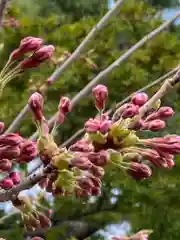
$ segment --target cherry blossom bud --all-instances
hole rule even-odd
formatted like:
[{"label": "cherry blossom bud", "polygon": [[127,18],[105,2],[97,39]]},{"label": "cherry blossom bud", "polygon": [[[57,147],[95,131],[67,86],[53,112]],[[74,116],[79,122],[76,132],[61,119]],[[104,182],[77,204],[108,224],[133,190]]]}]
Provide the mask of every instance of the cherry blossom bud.
[{"label": "cherry blossom bud", "polygon": [[26,163],[31,161],[32,160],[36,157],[38,153],[37,150],[36,143],[30,140],[25,140],[21,145],[21,152],[19,157],[15,159],[18,161],[16,162],[26,162]]},{"label": "cherry blossom bud", "polygon": [[92,194],[92,196],[100,196],[101,194],[101,188],[95,187],[94,186],[91,190]]},{"label": "cherry blossom bud", "polygon": [[37,50],[42,46],[44,41],[43,40],[43,39],[30,36],[29,37],[25,37],[25,38],[21,40],[19,48],[22,53],[33,52]]},{"label": "cherry blossom bud", "polygon": [[148,165],[142,163],[132,162],[130,167],[127,171],[132,177],[138,180],[146,179],[147,178],[151,176],[152,174],[152,172]]},{"label": "cherry blossom bud", "polygon": [[160,167],[167,168],[168,166],[167,161],[163,156],[159,154],[159,152],[153,149],[141,149],[140,151],[140,155],[141,154],[143,158],[149,160],[155,167],[162,168]]},{"label": "cherry blossom bud", "polygon": [[160,119],[166,119],[173,116],[174,114],[174,112],[172,108],[170,107],[161,107],[158,111],[154,112],[148,116],[147,115],[146,122],[147,122],[151,120]]},{"label": "cherry blossom bud", "polygon": [[107,164],[109,159],[109,155],[107,151],[103,151],[102,149],[102,151],[95,153],[97,152],[91,152],[87,155],[89,160],[95,165],[98,166],[102,166],[102,167],[106,165]]},{"label": "cherry blossom bud", "polygon": [[83,177],[85,178],[81,178],[78,180],[78,184],[81,188],[86,189],[92,189],[90,188],[94,187],[94,185],[92,181],[90,180],[92,179],[90,179],[86,177],[87,178]]},{"label": "cherry blossom bud", "polygon": [[5,126],[3,122],[0,122],[0,133],[2,133],[4,129]]},{"label": "cherry blossom bud", "polygon": [[157,111],[159,118],[164,118],[162,119],[172,117],[174,114],[174,112],[172,108],[170,107],[162,107]]},{"label": "cherry blossom bud", "polygon": [[101,122],[100,126],[99,131],[104,134],[108,132],[108,131],[111,127],[112,125],[112,121],[110,120],[105,120]]},{"label": "cherry blossom bud", "polygon": [[7,134],[0,135],[0,144],[8,145],[13,146],[11,145],[16,145],[20,144],[23,140],[23,138],[17,134],[11,133]]},{"label": "cherry blossom bud", "polygon": [[1,159],[0,162],[0,171],[7,172],[9,172],[11,170],[12,166],[12,162],[8,159]]},{"label": "cherry blossom bud", "polygon": [[69,150],[75,152],[89,152],[93,150],[93,146],[88,143],[88,142],[84,140],[80,140],[78,141],[74,144],[70,146]]},{"label": "cherry blossom bud", "polygon": [[94,176],[98,178],[102,178],[104,175],[104,169],[103,168],[98,166],[92,165],[92,166],[89,170]]},{"label": "cherry blossom bud", "polygon": [[34,59],[31,57],[29,58],[24,59],[21,63],[20,61],[19,68],[23,71],[29,68],[33,68],[38,67],[41,63],[42,62],[36,59]]},{"label": "cherry blossom bud", "polygon": [[92,92],[94,97],[95,97],[95,104],[97,109],[99,110],[103,110],[105,107],[106,102],[108,97],[108,90],[106,86],[102,85],[98,85],[94,88],[93,88]]},{"label": "cherry blossom bud", "polygon": [[63,114],[66,114],[70,112],[71,110],[71,100],[69,98],[65,97],[61,97],[58,108]]},{"label": "cherry blossom bud", "polygon": [[159,119],[156,119],[149,122],[145,122],[143,125],[143,128],[141,129],[147,129],[154,132],[158,131],[164,128],[165,128],[166,125],[164,121]]},{"label": "cherry blossom bud", "polygon": [[16,185],[20,183],[21,179],[20,173],[16,172],[11,172],[9,175],[9,176],[12,180],[14,185],[15,184]]},{"label": "cherry blossom bud", "polygon": [[97,132],[99,130],[100,124],[98,120],[96,119],[94,119],[90,118],[85,124],[85,128],[87,132],[92,133]]},{"label": "cherry blossom bud", "polygon": [[146,93],[142,92],[135,94],[131,99],[132,103],[136,105],[141,106],[145,104],[148,100],[148,95]]},{"label": "cherry blossom bud", "polygon": [[32,94],[28,101],[28,104],[30,109],[34,115],[34,116],[37,121],[41,121],[43,117],[43,110],[44,100],[42,96],[42,95],[37,92],[36,92]]},{"label": "cherry blossom bud", "polygon": [[41,62],[45,62],[44,61],[51,58],[53,53],[55,49],[53,45],[46,45],[48,46],[43,46],[40,48],[35,52],[34,53],[32,56],[32,60],[33,60]]},{"label": "cherry blossom bud", "polygon": [[77,156],[72,159],[70,164],[72,165],[70,166],[76,167],[82,170],[87,170],[91,168],[92,167],[92,163],[89,161],[87,157],[79,156]]},{"label": "cherry blossom bud", "polygon": [[11,189],[14,185],[14,184],[11,178],[6,178],[0,182],[0,187],[1,187],[6,190]]},{"label": "cherry blossom bud", "polygon": [[20,154],[20,147],[18,146],[12,146],[6,145],[8,146],[3,146],[1,147],[0,145],[0,159],[2,159],[6,158],[12,160],[10,159],[17,158]]},{"label": "cherry blossom bud", "polygon": [[131,118],[138,114],[139,110],[139,106],[137,105],[131,104],[131,106],[130,106],[126,109],[124,111],[121,116],[124,118]]},{"label": "cherry blossom bud", "polygon": [[111,120],[107,120],[101,121],[97,119],[92,119],[92,118],[88,120],[85,124],[85,128],[87,132],[91,133],[95,133],[99,131],[100,132],[104,134],[108,132],[109,128],[110,129],[112,125],[112,121]]},{"label": "cherry blossom bud", "polygon": [[102,180],[94,176],[91,176],[90,178],[92,181],[95,187],[101,188],[102,182],[100,181]]}]

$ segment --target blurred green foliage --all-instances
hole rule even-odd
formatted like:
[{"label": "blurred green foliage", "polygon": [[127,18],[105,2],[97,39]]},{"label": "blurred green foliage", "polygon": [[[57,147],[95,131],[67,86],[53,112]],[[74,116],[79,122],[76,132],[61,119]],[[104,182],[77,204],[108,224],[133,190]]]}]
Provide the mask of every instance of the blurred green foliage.
[{"label": "blurred green foliage", "polygon": [[[80,221],[89,223],[88,235],[97,230],[102,229],[110,223],[120,223],[124,220],[129,221],[134,232],[144,228],[155,230],[150,239],[155,240],[159,239],[163,240],[180,239],[179,221],[180,207],[178,190],[180,186],[180,180],[179,176],[180,164],[177,157],[177,166],[171,170],[155,171],[153,177],[143,182],[136,182],[117,170],[113,172],[106,172],[104,180],[102,197],[85,200],[78,200],[71,197],[60,197],[55,200],[53,208],[55,209],[54,226],[47,234],[47,239],[62,239],[59,234],[66,232],[60,225],[65,221]],[[153,30],[163,21],[159,18],[155,18],[156,10],[143,1],[128,0],[122,7],[120,12],[89,45],[88,50],[92,50],[89,57],[97,64],[98,69],[92,69],[78,59],[48,91],[45,110],[48,119],[56,112],[60,96],[65,95],[72,98],[90,81],[101,71],[123,54],[127,49],[138,41],[146,34]],[[48,44],[53,44],[57,47],[54,58],[60,58],[63,51],[73,52],[78,45],[84,38],[103,13],[104,9],[94,7],[87,10],[88,4],[83,12],[78,12],[79,7],[84,7],[85,1],[72,1],[72,6],[68,5],[70,1],[49,1],[34,1],[34,3],[17,0],[8,11],[19,20],[21,25],[19,28],[5,28],[1,30],[0,37],[3,47],[0,53],[1,60],[0,67],[2,68],[12,50],[16,48],[23,37],[31,35],[44,38]],[[156,79],[177,65],[180,58],[180,44],[178,32],[173,26],[159,35],[154,40],[149,42],[130,57],[128,61],[119,66],[112,74],[103,79],[109,88],[109,106],[121,100],[132,92]],[[51,62],[47,62],[40,68],[26,72],[21,78],[13,80],[5,90],[0,103],[0,113],[1,119],[8,126],[26,103],[31,91],[31,84],[39,86],[45,81],[54,70],[56,66]],[[97,113],[90,95],[80,102],[69,116],[65,124],[59,130],[57,141],[62,142],[72,135],[76,130],[82,127],[85,120]],[[171,92],[163,99],[163,103],[175,108],[177,115],[169,122],[166,131],[161,134],[170,132],[179,134],[180,119],[179,114],[179,87],[175,91]],[[0,234],[10,240],[20,239],[21,231],[16,229],[18,225],[13,216],[2,224]],[[20,132],[28,138],[35,129],[30,113],[21,125]],[[150,95],[159,88],[156,86],[148,91]],[[56,7],[61,8],[62,14],[58,14]],[[120,194],[115,193],[112,189],[120,189]],[[53,11],[49,12],[50,8],[50,3]],[[111,203],[113,198],[116,203]],[[91,1],[87,1],[90,7]],[[20,232],[17,236],[14,232]],[[91,238],[97,239],[97,235]],[[97,4],[98,0],[92,3]]]}]

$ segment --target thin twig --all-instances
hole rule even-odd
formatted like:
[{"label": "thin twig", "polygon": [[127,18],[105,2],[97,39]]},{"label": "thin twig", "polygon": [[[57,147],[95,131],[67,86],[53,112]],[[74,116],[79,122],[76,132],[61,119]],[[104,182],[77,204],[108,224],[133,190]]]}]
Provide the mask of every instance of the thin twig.
[{"label": "thin twig", "polygon": [[176,74],[171,78],[167,79],[156,93],[140,108],[139,113],[135,118],[132,124],[130,124],[130,128],[134,126],[145,114],[152,106],[153,105],[155,104],[157,100],[161,99],[167,92],[168,91],[174,87],[174,85],[180,81],[180,70],[178,70]]},{"label": "thin twig", "polygon": [[[124,0],[119,0],[112,9],[109,10],[97,24],[96,24],[85,38],[68,59],[58,68],[52,74],[49,78],[51,81],[52,82],[56,81],[64,72],[67,68],[71,66],[74,61],[78,59],[85,50],[90,41],[92,41],[95,37],[104,27],[109,22],[111,18],[117,15],[119,11],[119,9]],[[16,118],[11,124],[5,132],[5,133],[14,132],[19,126],[21,122],[25,117],[28,111],[28,107],[29,106],[25,105]],[[45,91],[47,91],[47,89],[50,85],[47,84],[47,82],[40,88],[43,89]]]}]

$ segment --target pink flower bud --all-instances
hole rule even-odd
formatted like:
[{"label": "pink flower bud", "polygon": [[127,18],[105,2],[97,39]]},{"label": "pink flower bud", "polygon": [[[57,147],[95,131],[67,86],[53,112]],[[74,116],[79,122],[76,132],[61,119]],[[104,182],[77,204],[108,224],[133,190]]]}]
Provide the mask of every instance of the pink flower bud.
[{"label": "pink flower bud", "polygon": [[92,167],[92,163],[89,161],[87,157],[79,156],[74,157],[71,161],[71,166],[76,167],[82,170],[87,170],[91,168]]},{"label": "pink flower bud", "polygon": [[92,118],[88,120],[85,124],[85,128],[87,132],[91,133],[95,133],[99,131],[100,132],[104,134],[108,132],[108,131],[111,127],[112,125],[112,121],[110,120],[106,120],[102,121],[104,120],[100,121],[99,119],[92,119]]},{"label": "pink flower bud", "polygon": [[104,169],[103,168],[98,166],[92,165],[92,166],[89,170],[94,176],[98,178],[102,178],[104,175]]},{"label": "pink flower bud", "polygon": [[32,56],[32,60],[35,60],[40,62],[44,62],[46,60],[51,58],[53,53],[55,49],[53,45],[46,45],[48,46],[43,46],[40,48],[35,52],[34,53]]},{"label": "pink flower bud", "polygon": [[94,186],[91,190],[92,196],[100,196],[101,194],[101,188],[95,187]]},{"label": "pink flower bud", "polygon": [[141,148],[140,153],[143,157],[143,158],[149,160],[155,167],[162,168],[160,167],[167,168],[168,166],[167,161],[164,157],[159,154],[159,152],[153,149],[142,149]]},{"label": "pink flower bud", "polygon": [[94,119],[90,118],[85,124],[85,128],[87,132],[92,133],[97,132],[99,130],[100,126],[100,124],[98,120],[96,119]]},{"label": "pink flower bud", "polygon": [[71,100],[69,98],[65,97],[61,97],[58,108],[63,114],[66,114],[70,112],[71,110]]},{"label": "pink flower bud", "polygon": [[0,171],[9,172],[11,170],[12,166],[12,162],[8,159],[1,159],[0,162]]},{"label": "pink flower bud", "polygon": [[37,150],[36,143],[30,140],[25,140],[21,145],[21,152],[19,157],[15,159],[17,160],[17,162],[23,163],[21,162],[26,162],[26,163],[31,161],[36,157],[38,153]]},{"label": "pink flower bud", "polygon": [[124,110],[121,116],[124,118],[131,118],[138,114],[139,110],[139,106],[137,105],[132,104],[128,106],[127,109]]},{"label": "pink flower bud", "polygon": [[78,184],[81,188],[86,189],[92,189],[90,188],[94,187],[94,185],[92,181],[90,180],[92,179],[87,178],[83,177],[85,178],[81,178],[78,180]]},{"label": "pink flower bud", "polygon": [[22,53],[24,53],[33,52],[37,50],[42,46],[44,41],[42,40],[44,39],[28,36],[30,37],[27,37],[21,40],[19,48]]},{"label": "pink flower bud", "polygon": [[100,181],[102,180],[94,176],[91,176],[90,178],[92,181],[95,187],[101,188],[102,182]]},{"label": "pink flower bud", "polygon": [[19,67],[23,71],[29,68],[33,68],[38,67],[41,63],[42,62],[36,59],[34,59],[31,57],[29,58],[27,58],[20,62]]},{"label": "pink flower bud", "polygon": [[157,111],[159,118],[165,119],[166,118],[172,117],[174,114],[174,112],[172,108],[170,107],[162,107]]},{"label": "pink flower bud", "polygon": [[97,152],[90,152],[87,156],[90,161],[95,165],[98,166],[102,166],[102,167],[106,165],[107,164],[109,159],[109,155],[107,151],[103,151],[102,149],[102,151],[95,153]]},{"label": "pink flower bud", "polygon": [[108,90],[106,86],[102,85],[98,85],[94,88],[93,88],[92,92],[94,97],[95,97],[95,104],[97,109],[99,110],[103,110],[105,107],[106,102],[108,97]]},{"label": "pink flower bud", "polygon": [[20,144],[23,140],[23,138],[17,134],[11,133],[7,134],[6,135],[4,134],[0,136],[0,144],[8,145],[13,146],[11,145],[16,145]]},{"label": "pink flower bud", "polygon": [[166,125],[164,121],[159,119],[156,119],[148,122],[146,122],[143,124],[143,128],[141,129],[147,129],[154,132],[158,131],[164,128],[165,128]]},{"label": "pink flower bud", "polygon": [[2,133],[4,129],[5,126],[3,122],[0,122],[0,133]]},{"label": "pink flower bud", "polygon": [[9,176],[12,180],[14,185],[15,184],[16,185],[20,183],[21,179],[20,173],[16,172],[11,172],[9,175]]},{"label": "pink flower bud", "polygon": [[99,129],[100,132],[104,134],[108,132],[108,131],[111,127],[112,125],[112,121],[110,120],[105,120],[101,122]]},{"label": "pink flower bud", "polygon": [[1,187],[6,190],[10,189],[14,186],[13,182],[11,178],[6,178],[0,182],[0,187]]},{"label": "pink flower bud", "polygon": [[2,148],[0,145],[0,159],[6,158],[12,160],[10,159],[17,158],[20,154],[20,150],[19,146],[14,146],[16,145],[12,146],[8,146],[10,145],[4,146],[2,144]]},{"label": "pink flower bud", "polygon": [[41,121],[43,117],[43,110],[44,100],[42,96],[42,95],[37,92],[36,92],[32,94],[28,101],[28,104],[30,109],[34,115],[34,116],[37,121]]},{"label": "pink flower bud", "polygon": [[175,154],[179,154],[180,152],[180,140],[179,136],[167,136],[169,137],[161,138],[155,138],[149,139],[144,141],[144,145],[149,146],[156,149],[158,151],[165,152],[173,155]]},{"label": "pink flower bud", "polygon": [[93,150],[93,146],[88,143],[88,142],[84,140],[80,140],[78,141],[74,144],[70,146],[69,150],[75,152],[89,152]]},{"label": "pink flower bud", "polygon": [[135,94],[131,99],[132,103],[136,105],[141,106],[145,104],[148,100],[148,95],[146,93],[142,92]]},{"label": "pink flower bud", "polygon": [[127,171],[132,177],[138,180],[146,179],[147,178],[151,176],[152,174],[152,172],[148,165],[142,163],[132,162],[130,167]]}]

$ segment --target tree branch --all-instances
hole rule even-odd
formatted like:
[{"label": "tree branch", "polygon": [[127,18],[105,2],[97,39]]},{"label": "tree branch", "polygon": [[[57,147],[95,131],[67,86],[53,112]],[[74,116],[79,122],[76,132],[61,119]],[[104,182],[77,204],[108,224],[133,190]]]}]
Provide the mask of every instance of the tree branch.
[{"label": "tree branch", "polygon": [[[141,92],[145,91],[154,86],[160,83],[166,79],[170,77],[178,71],[180,67],[178,65],[177,67],[173,69],[159,78],[147,85],[141,88],[137,91],[132,93],[121,101],[116,104],[106,111],[107,114],[110,114],[117,109],[123,104],[130,100],[133,95],[139,92]],[[60,147],[65,147],[70,145],[71,144],[79,137],[84,133],[84,128],[80,129],[76,132],[62,144],[61,143]]]},{"label": "tree branch", "polygon": [[[73,62],[79,58],[80,56],[85,50],[90,41],[92,41],[95,37],[104,27],[110,20],[112,17],[116,16],[119,11],[119,9],[124,0],[120,0],[116,2],[115,6],[106,13],[103,17],[92,29],[82,42],[76,49],[68,59],[58,68],[52,74],[49,78],[53,82],[57,80],[64,72],[67,68],[71,66]],[[5,133],[14,132],[19,126],[21,122],[25,117],[28,111],[28,106],[26,105],[21,111],[16,118],[11,124],[5,132]],[[46,81],[46,83],[40,88],[46,90],[49,86]]]},{"label": "tree branch", "polygon": [[46,168],[42,169],[40,169],[36,174],[36,172],[29,176],[22,182],[16,186],[11,189],[6,191],[4,190],[3,189],[0,193],[0,202],[3,202],[11,200],[18,195],[20,191],[26,190],[32,187],[48,172],[49,168],[48,165]]},{"label": "tree branch", "polygon": [[152,105],[156,103],[156,101],[162,98],[167,92],[169,90],[173,88],[175,84],[179,82],[180,80],[180,70],[178,70],[176,74],[173,77],[166,80],[161,87],[141,108],[140,107],[139,114],[135,117],[135,121],[128,127],[133,127],[145,114],[151,107]]},{"label": "tree branch", "polygon": [[[170,20],[166,21],[157,28],[145,36],[138,42],[134,45],[132,47],[109,66],[104,70],[102,71],[90,82],[72,99],[72,107],[73,107],[81,101],[85,96],[89,94],[93,87],[95,86],[102,81],[102,80],[122,63],[128,59],[131,55],[146,43],[150,40],[152,39],[160,33],[165,29],[177,19],[180,17],[180,12],[178,12],[178,14],[172,18]],[[55,119],[56,119],[57,113],[48,121],[48,122],[50,126],[54,123]],[[32,141],[33,140],[37,138],[37,132],[31,136]]]}]

